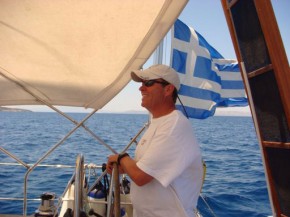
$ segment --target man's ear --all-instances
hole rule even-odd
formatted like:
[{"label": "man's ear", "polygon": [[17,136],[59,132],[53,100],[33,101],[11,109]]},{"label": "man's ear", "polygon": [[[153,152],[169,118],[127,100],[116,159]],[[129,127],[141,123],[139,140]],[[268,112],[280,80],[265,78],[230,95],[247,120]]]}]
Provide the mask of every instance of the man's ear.
[{"label": "man's ear", "polygon": [[169,95],[173,95],[172,94],[175,88],[174,85],[170,84],[166,85],[165,88],[166,93],[168,93]]}]

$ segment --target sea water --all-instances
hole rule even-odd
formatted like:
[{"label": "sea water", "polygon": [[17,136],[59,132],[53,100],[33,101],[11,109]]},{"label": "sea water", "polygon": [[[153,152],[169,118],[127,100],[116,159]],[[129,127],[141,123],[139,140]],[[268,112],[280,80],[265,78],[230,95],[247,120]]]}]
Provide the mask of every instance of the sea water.
[{"label": "sea water", "polygon": [[[270,216],[271,212],[262,161],[254,126],[251,117],[214,116],[204,120],[191,120],[196,135],[201,146],[203,157],[207,167],[205,180],[198,204],[198,208],[204,217],[210,216],[223,217],[230,216],[251,217]],[[56,144],[61,144],[40,164],[54,165],[58,164],[74,166],[78,154],[83,153],[85,163],[103,164],[112,152],[100,143],[105,143],[111,146],[116,152],[120,152],[131,140],[147,122],[149,116],[141,114],[96,114],[84,124],[94,132],[94,136],[82,128],[77,129],[65,142],[61,140],[77,126],[67,119],[55,113],[19,112],[0,112],[0,146],[27,164],[34,164]],[[38,167],[28,175],[28,198],[38,198],[44,192],[55,192],[57,196],[61,195],[73,172],[73,168]],[[0,165],[0,198],[23,198],[24,177],[27,170],[22,166],[14,166]],[[0,200],[0,213],[21,214],[23,210],[23,201],[4,201]],[[28,201],[28,214],[33,214],[39,205],[40,201]],[[15,163],[15,161],[0,151],[0,163]],[[87,114],[69,114],[77,121],[81,121]],[[130,155],[134,155],[135,143],[129,150]],[[96,140],[96,135],[102,142]]]}]

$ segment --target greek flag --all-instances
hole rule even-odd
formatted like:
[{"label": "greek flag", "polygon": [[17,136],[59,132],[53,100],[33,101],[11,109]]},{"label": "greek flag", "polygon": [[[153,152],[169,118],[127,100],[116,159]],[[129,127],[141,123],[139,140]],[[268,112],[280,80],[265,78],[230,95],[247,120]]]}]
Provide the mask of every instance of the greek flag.
[{"label": "greek flag", "polygon": [[[191,118],[204,119],[214,115],[217,106],[221,106],[225,107],[234,106],[244,106],[248,105],[243,83],[237,61],[224,59],[222,55],[218,52],[196,31],[179,20],[177,20],[174,25],[172,31],[171,60],[171,65],[180,75],[181,86],[178,94],[185,108],[187,115]],[[177,101],[177,109],[184,111],[181,105]]]}]

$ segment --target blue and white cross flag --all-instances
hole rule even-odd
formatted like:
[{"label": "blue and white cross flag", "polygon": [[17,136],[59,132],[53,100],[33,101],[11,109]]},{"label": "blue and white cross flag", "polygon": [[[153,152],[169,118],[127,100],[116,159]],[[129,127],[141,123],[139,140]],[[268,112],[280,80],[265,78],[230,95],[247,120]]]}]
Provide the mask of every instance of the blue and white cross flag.
[{"label": "blue and white cross flag", "polygon": [[[206,118],[214,115],[217,106],[221,106],[225,107],[234,106],[247,106],[248,104],[244,87],[238,64],[236,60],[230,60],[224,59],[222,55],[218,52],[196,31],[179,20],[177,20],[174,25],[172,30],[171,61],[171,65],[179,74],[181,85],[178,94],[189,118],[205,119]],[[184,112],[184,110],[179,102],[177,102],[177,109]]]}]

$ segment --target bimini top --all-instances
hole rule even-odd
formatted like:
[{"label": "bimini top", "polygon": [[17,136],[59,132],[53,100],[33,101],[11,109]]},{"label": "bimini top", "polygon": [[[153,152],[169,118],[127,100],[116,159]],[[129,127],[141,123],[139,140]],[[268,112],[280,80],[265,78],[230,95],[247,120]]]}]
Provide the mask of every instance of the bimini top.
[{"label": "bimini top", "polygon": [[0,105],[37,105],[42,104],[41,100],[53,105],[72,106],[100,109],[116,95],[130,80],[130,72],[135,69],[139,69],[146,61],[173,24],[186,4],[188,0],[148,0],[144,1],[128,0],[123,1],[113,0],[97,0],[75,1],[68,0],[48,1],[31,0],[27,1],[9,0],[1,0],[0,5]]}]

